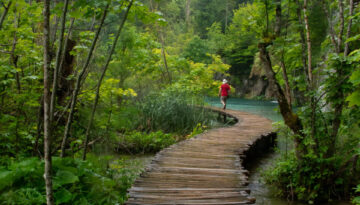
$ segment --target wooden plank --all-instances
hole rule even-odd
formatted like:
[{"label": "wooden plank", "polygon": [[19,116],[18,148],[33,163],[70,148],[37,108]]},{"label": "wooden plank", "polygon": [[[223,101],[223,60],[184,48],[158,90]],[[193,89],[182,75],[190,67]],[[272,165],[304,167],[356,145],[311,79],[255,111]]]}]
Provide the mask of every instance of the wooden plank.
[{"label": "wooden plank", "polygon": [[238,119],[238,123],[231,127],[221,128],[214,129],[188,140],[184,141],[165,149],[158,153],[152,162],[141,176],[128,191],[130,196],[126,204],[159,204],[209,205],[213,204],[220,205],[250,204],[255,202],[254,198],[249,197],[250,190],[246,187],[248,183],[247,179],[248,171],[243,169],[241,163],[244,151],[248,149],[255,141],[265,135],[271,133],[271,121],[265,118],[247,113],[230,110],[226,110],[226,114],[234,117]]}]

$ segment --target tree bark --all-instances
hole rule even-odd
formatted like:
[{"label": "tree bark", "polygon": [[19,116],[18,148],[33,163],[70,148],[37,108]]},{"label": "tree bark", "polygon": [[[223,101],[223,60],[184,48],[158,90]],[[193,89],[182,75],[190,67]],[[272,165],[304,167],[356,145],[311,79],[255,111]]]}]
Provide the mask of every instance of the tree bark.
[{"label": "tree bark", "polygon": [[70,133],[74,112],[77,100],[77,97],[81,86],[81,82],[86,71],[90,63],[91,58],[97,41],[101,30],[108,12],[109,6],[111,2],[108,2],[108,3],[105,8],[102,16],[101,21],[94,38],[90,49],[85,63],[82,69],[77,78],[75,88],[73,92],[72,100],[70,108],[70,112],[68,118],[65,128],[64,134],[61,146],[61,155],[59,156],[64,157],[65,155],[65,148],[67,139]]},{"label": "tree bark", "polygon": [[170,74],[167,62],[167,59],[165,49],[165,44],[163,34],[160,30],[160,39],[162,47],[161,48],[161,52],[163,57],[164,65],[167,75],[169,84],[172,84],[172,81],[171,74]]},{"label": "tree bark", "polygon": [[338,37],[338,52],[341,52],[342,43],[344,28],[344,15],[343,0],[338,0],[339,13],[340,23],[340,27]]},{"label": "tree bark", "polygon": [[56,59],[54,72],[52,90],[50,108],[50,122],[53,123],[55,106],[56,104],[56,94],[58,82],[58,76],[60,72],[61,57],[63,57],[62,52],[63,54],[64,41],[64,37],[66,18],[68,8],[69,0],[65,0],[63,11],[61,19],[61,26],[59,42],[56,57]]},{"label": "tree bark", "polygon": [[291,94],[291,90],[287,74],[287,71],[284,60],[284,57],[282,57],[282,59],[280,63],[281,64],[282,72],[283,77],[285,82],[285,93],[288,104],[291,107],[289,108],[290,110],[292,105]]},{"label": "tree bark", "polygon": [[126,21],[129,11],[130,10],[133,3],[133,0],[131,0],[124,15],[123,19],[121,23],[117,32],[114,40],[109,54],[105,64],[102,70],[102,73],[97,85],[96,94],[94,102],[90,119],[87,128],[86,132],[84,145],[83,160],[86,160],[87,147],[89,139],[90,132],[97,106],[99,98],[100,98],[100,90],[102,82],[102,81],[105,75],[109,64],[112,58],[112,56],[114,52],[119,38],[122,30]]},{"label": "tree bark", "polygon": [[[350,18],[349,19],[347,30],[346,39],[349,39],[351,34],[352,20],[352,18]],[[354,5],[354,0],[350,0],[349,4],[350,8],[349,11],[349,16],[351,17],[353,15]],[[344,56],[347,56],[349,53],[349,44],[347,41],[345,44],[344,52]]]},{"label": "tree bark", "polygon": [[278,101],[281,115],[283,116],[285,124],[295,133],[296,137],[295,136],[296,155],[299,160],[302,156],[302,151],[299,146],[301,144],[302,140],[301,140],[304,135],[302,132],[303,127],[301,121],[297,115],[293,113],[290,105],[289,105],[284,93],[275,76],[275,72],[273,71],[271,62],[269,54],[266,48],[267,44],[263,43],[259,43],[258,45],[260,52],[260,59],[262,63],[268,80],[271,87],[274,89],[276,97]]},{"label": "tree bark", "polygon": [[281,0],[277,0],[276,3],[276,17],[275,30],[275,34],[276,36],[280,36],[281,30],[282,21],[281,18],[282,14],[280,13],[282,13],[281,4]]},{"label": "tree bark", "polygon": [[308,18],[307,13],[307,9],[308,3],[307,5],[307,0],[304,0],[304,4],[303,8],[304,14],[304,18],[306,34],[307,43],[307,47],[308,65],[308,75],[310,86],[310,87],[314,86],[312,85],[313,83],[312,66],[312,59],[311,46],[310,31]]},{"label": "tree bark", "polygon": [[2,3],[4,8],[4,11],[0,19],[0,29],[1,31],[2,27],[4,21],[6,17],[10,7],[12,3],[12,1],[10,0],[8,4],[7,5],[6,7],[4,3]]},{"label": "tree bark", "polygon": [[54,204],[52,184],[52,170],[51,147],[51,133],[50,110],[50,102],[51,98],[50,89],[50,78],[51,80],[50,71],[50,63],[51,65],[50,58],[50,0],[44,0],[44,9],[43,13],[44,19],[44,31],[43,29],[44,35],[43,45],[44,47],[44,144],[45,166],[45,170],[44,174],[46,189],[46,195],[47,205],[52,205]]}]

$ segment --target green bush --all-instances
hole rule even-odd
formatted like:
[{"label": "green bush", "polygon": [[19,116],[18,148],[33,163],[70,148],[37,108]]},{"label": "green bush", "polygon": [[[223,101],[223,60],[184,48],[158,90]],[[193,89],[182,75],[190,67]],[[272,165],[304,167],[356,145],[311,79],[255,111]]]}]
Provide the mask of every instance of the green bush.
[{"label": "green bush", "polygon": [[265,171],[265,179],[267,183],[272,185],[277,188],[279,196],[288,198],[292,198],[312,204],[314,203],[327,201],[338,196],[345,191],[343,187],[349,187],[353,186],[352,183],[356,182],[356,178],[351,170],[351,166],[349,166],[348,170],[339,175],[336,173],[343,168],[342,165],[343,160],[341,157],[325,159],[319,158],[315,153],[309,153],[303,157],[302,161],[297,160],[294,151],[291,151],[285,158],[285,155],[278,159],[274,166]]},{"label": "green bush", "polygon": [[120,137],[118,151],[123,153],[128,152],[132,154],[145,153],[154,153],[175,143],[176,141],[172,134],[166,134],[161,131],[154,132],[148,133],[150,134],[135,131],[133,132],[124,134],[124,135]]},{"label": "green bush", "polygon": [[[127,161],[121,160],[114,161],[109,158],[103,157],[98,157],[90,156],[88,161],[83,161],[79,159],[53,157],[53,183],[55,203],[58,204],[110,204],[123,203],[126,198],[126,191],[131,185],[141,170],[128,168]],[[44,181],[43,177],[44,163],[36,158],[27,158],[20,162],[13,162],[7,167],[0,167],[0,198],[1,204],[43,204],[46,202]]]}]

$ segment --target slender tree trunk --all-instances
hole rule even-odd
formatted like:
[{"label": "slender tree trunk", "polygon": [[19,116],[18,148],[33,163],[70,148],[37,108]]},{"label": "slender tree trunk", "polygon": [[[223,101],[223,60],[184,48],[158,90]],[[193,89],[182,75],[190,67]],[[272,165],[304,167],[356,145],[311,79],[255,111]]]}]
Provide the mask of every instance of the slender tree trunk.
[{"label": "slender tree trunk", "polygon": [[229,7],[228,2],[230,0],[226,0],[225,7],[225,32],[228,26],[228,5]]},{"label": "slender tree trunk", "polygon": [[167,74],[168,80],[169,83],[172,84],[172,81],[171,74],[170,74],[167,62],[167,59],[165,49],[165,44],[163,34],[160,30],[160,39],[162,47],[161,46],[161,51],[163,58],[164,66]]},{"label": "slender tree trunk", "polygon": [[331,41],[334,47],[336,52],[338,53],[341,52],[337,49],[339,48],[337,43],[335,39],[335,32],[333,27],[333,23],[330,16],[327,6],[325,2],[325,0],[323,0],[321,1],[323,9],[328,21],[329,27],[329,32]]},{"label": "slender tree trunk", "polygon": [[96,21],[96,14],[93,15],[95,16],[93,16],[91,24],[89,30],[92,31],[94,30]]},{"label": "slender tree trunk", "polygon": [[0,31],[2,28],[2,26],[5,19],[12,3],[12,1],[9,1],[9,2],[6,7],[2,2],[4,9],[4,11],[0,19]]},{"label": "slender tree trunk", "polygon": [[[54,50],[56,39],[58,26],[59,22],[59,19],[56,15],[54,18],[55,20],[55,24],[54,22],[53,28],[50,35],[51,37],[50,36],[50,40],[51,44],[50,42],[52,52],[55,52],[52,50]],[[51,57],[53,57],[52,55]]]},{"label": "slender tree trunk", "polygon": [[39,140],[40,140],[43,127],[43,123],[44,107],[44,96],[42,96],[40,100],[40,105],[38,111],[37,128],[37,133],[34,146],[33,151],[34,156],[38,154],[41,159],[42,157],[41,152],[39,150]]},{"label": "slender tree trunk", "polygon": [[338,52],[341,52],[342,42],[344,30],[344,15],[343,0],[338,0],[339,13],[340,23],[340,27],[338,37]]},{"label": "slender tree trunk", "polygon": [[300,41],[302,48],[302,56],[303,71],[305,74],[307,80],[309,79],[307,69],[307,65],[306,48],[306,43],[305,36],[303,28],[303,22],[301,10],[301,6],[299,2],[299,0],[295,0],[295,2],[297,5],[297,10],[296,8],[298,18],[298,22],[300,26],[299,27]]},{"label": "slender tree trunk", "polygon": [[[285,93],[289,106],[290,106],[289,109],[292,109],[292,101],[291,90],[289,80],[287,74],[287,70],[285,62],[285,48],[284,48],[286,44],[288,32],[288,25],[290,13],[290,9],[288,5],[286,20],[285,25],[285,30],[284,41],[281,56],[281,62],[280,62],[282,70],[282,74],[285,82]],[[281,13],[281,0],[280,3],[280,8],[278,8],[276,9],[280,11],[278,12],[276,12],[276,16],[282,15]],[[277,23],[281,24],[281,19],[281,18],[277,17],[277,19],[280,19],[280,21],[277,21]],[[278,34],[279,36],[281,33],[281,31],[279,31]],[[289,4],[290,6],[290,1]],[[278,5],[279,7],[279,4]]]},{"label": "slender tree trunk", "polygon": [[[347,28],[346,39],[349,39],[351,34],[352,20],[352,19],[353,18],[349,18],[348,26]],[[351,17],[353,15],[354,5],[354,0],[350,0],[350,4],[349,7],[350,5],[349,16]],[[347,41],[345,44],[344,52],[344,56],[347,56],[349,53],[349,44]]]},{"label": "slender tree trunk", "polygon": [[[341,118],[343,111],[345,101],[344,100],[345,97],[342,89],[338,89],[337,93],[335,94],[338,99],[341,99],[341,101],[335,104],[334,115],[334,117],[332,125],[332,130],[329,149],[328,148],[327,156],[330,157],[334,155],[336,150],[335,151],[336,145],[337,137],[341,124]],[[342,37],[344,29],[344,23],[343,4],[342,0],[339,0],[339,7],[340,25],[338,37],[338,53],[339,55],[341,51],[342,41]],[[337,73],[336,71],[337,78],[340,82],[344,76],[343,65],[341,65],[337,67]],[[350,17],[349,19],[346,36],[349,38],[351,33],[352,20]],[[353,0],[350,0],[350,9],[349,13],[351,17],[352,16],[353,10],[354,5]],[[349,51],[348,43],[345,43],[344,56],[347,56]]]},{"label": "slender tree trunk", "polygon": [[[306,34],[307,44],[308,67],[308,80],[309,84],[308,89],[309,87],[311,91],[314,90],[315,83],[313,78],[312,61],[312,53],[311,48],[312,50],[312,45],[310,35],[310,30],[307,12],[307,6],[308,8],[307,0],[304,0],[303,13],[304,11],[304,18]],[[311,122],[310,120],[311,128],[311,136],[317,141],[315,134],[316,134],[316,109],[315,96],[312,95],[310,99],[311,115]],[[317,142],[316,147],[320,146]]]},{"label": "slender tree trunk", "polygon": [[282,21],[281,18],[282,14],[280,13],[282,13],[281,4],[281,0],[277,0],[276,3],[276,17],[275,30],[275,34],[276,36],[280,36],[281,30]]},{"label": "slender tree trunk", "polygon": [[64,135],[61,146],[61,155],[59,156],[64,157],[65,155],[65,148],[67,139],[70,133],[74,112],[77,100],[77,98],[80,88],[81,82],[85,73],[86,72],[88,67],[94,50],[101,30],[108,12],[109,6],[111,2],[109,2],[106,6],[103,13],[100,24],[98,28],[94,38],[90,49],[85,63],[82,69],[77,78],[75,88],[73,92],[72,100],[70,108],[70,112],[68,118],[65,128]]},{"label": "slender tree trunk", "polygon": [[56,59],[54,72],[52,90],[51,98],[50,111],[50,122],[53,123],[54,113],[55,108],[56,104],[56,95],[58,80],[58,76],[60,72],[61,57],[63,57],[62,52],[63,54],[64,41],[64,37],[66,18],[68,8],[69,0],[65,0],[65,2],[61,19],[61,26],[59,42],[56,57]]},{"label": "slender tree trunk", "polygon": [[[12,64],[16,70],[15,77],[17,88],[18,94],[22,93],[21,92],[21,85],[19,71],[17,70],[18,68],[18,64],[17,64],[19,56],[17,56],[15,52],[17,44],[17,31],[15,30],[13,35],[13,39],[11,51],[10,56],[10,64]],[[15,29],[18,29],[19,21],[16,10],[15,8],[14,15],[14,25]]]},{"label": "slender tree trunk", "polygon": [[69,40],[71,35],[73,26],[75,21],[75,18],[72,18],[70,24],[68,31],[68,33],[64,43],[64,50],[61,57],[61,60],[59,68],[59,75],[61,74],[62,68],[63,68],[66,55],[66,54],[68,47]]},{"label": "slender tree trunk", "polygon": [[114,52],[119,38],[122,30],[126,21],[129,11],[130,10],[133,3],[133,0],[131,0],[124,15],[123,19],[116,34],[115,38],[113,43],[109,54],[105,64],[102,70],[102,73],[97,85],[96,94],[93,106],[91,115],[86,132],[85,139],[83,156],[83,160],[86,160],[87,147],[89,139],[90,132],[97,106],[99,98],[100,98],[100,90],[102,82],[103,79],[105,75],[109,64],[112,58],[112,56]]},{"label": "slender tree trunk", "polygon": [[307,9],[308,3],[307,5],[307,0],[304,0],[304,4],[303,8],[304,14],[304,18],[306,34],[307,44],[308,66],[308,76],[310,84],[310,87],[312,87],[313,82],[312,65],[312,57],[311,46],[310,31],[308,17],[307,13]]},{"label": "slender tree trunk", "polygon": [[185,11],[185,19],[186,25],[188,30],[189,29],[191,22],[189,21],[191,21],[190,17],[191,13],[191,0],[186,0]]},{"label": "slender tree trunk", "polygon": [[44,26],[44,65],[44,144],[45,166],[45,171],[44,175],[46,187],[46,195],[47,205],[52,205],[54,204],[52,184],[52,170],[51,147],[51,133],[50,110],[50,99],[51,101],[50,87],[51,83],[50,82],[51,77],[50,74],[50,49],[50,0],[44,0],[44,9],[43,13],[44,17],[44,23],[43,28]]}]

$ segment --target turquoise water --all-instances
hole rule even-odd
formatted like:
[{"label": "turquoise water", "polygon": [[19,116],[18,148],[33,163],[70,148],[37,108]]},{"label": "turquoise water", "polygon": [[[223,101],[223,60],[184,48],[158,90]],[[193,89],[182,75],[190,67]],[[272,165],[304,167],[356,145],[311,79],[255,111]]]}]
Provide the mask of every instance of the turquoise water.
[{"label": "turquoise water", "polygon": [[[278,112],[278,103],[275,101],[268,101],[250,100],[238,98],[231,98],[227,100],[227,109],[230,109],[243,111],[259,115],[266,117],[274,122],[282,120],[281,116]],[[209,105],[217,107],[222,107],[222,105],[220,102],[219,98],[207,98],[206,101]]]},{"label": "turquoise water", "polygon": [[[251,196],[256,198],[256,204],[261,205],[306,205],[306,204],[298,202],[291,201],[291,199],[284,199],[276,197],[276,190],[272,187],[265,183],[261,175],[264,170],[272,167],[276,159],[280,155],[276,152],[271,153],[267,153],[264,157],[253,163],[249,169],[251,174],[249,178],[249,187],[251,191]],[[278,111],[278,103],[275,101],[267,101],[251,100],[236,98],[230,98],[227,102],[227,109],[239,110],[263,116],[275,122],[283,120],[281,116]],[[282,139],[278,139],[278,147],[281,152],[285,151],[289,146],[291,140]],[[209,105],[217,107],[223,107],[218,98],[209,98],[205,100]],[[325,203],[331,205],[350,205],[350,202],[336,201],[331,203]]]}]

